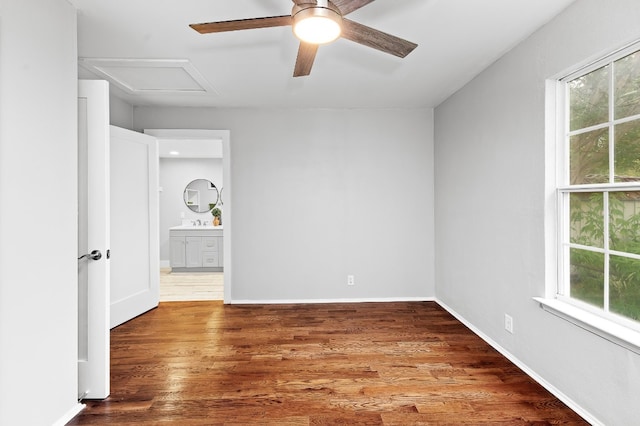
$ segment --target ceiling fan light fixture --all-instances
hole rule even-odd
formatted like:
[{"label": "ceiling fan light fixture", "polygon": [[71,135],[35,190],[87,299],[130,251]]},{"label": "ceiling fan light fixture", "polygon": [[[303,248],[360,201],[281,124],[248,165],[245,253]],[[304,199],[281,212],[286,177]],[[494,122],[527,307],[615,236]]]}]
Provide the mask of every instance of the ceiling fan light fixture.
[{"label": "ceiling fan light fixture", "polygon": [[337,39],[341,34],[341,27],[342,17],[338,12],[330,8],[318,6],[312,6],[302,9],[293,15],[293,31],[297,38],[304,42],[314,44],[324,44],[329,43]]}]

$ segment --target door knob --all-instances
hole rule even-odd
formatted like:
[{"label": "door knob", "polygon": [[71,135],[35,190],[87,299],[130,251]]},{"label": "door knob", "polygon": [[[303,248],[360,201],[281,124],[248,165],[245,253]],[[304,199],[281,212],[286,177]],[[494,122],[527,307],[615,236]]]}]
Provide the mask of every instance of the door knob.
[{"label": "door knob", "polygon": [[98,250],[93,250],[91,253],[85,254],[79,257],[78,256],[78,260],[84,259],[85,258],[89,258],[93,260],[97,260],[101,259],[102,255],[100,251]]}]

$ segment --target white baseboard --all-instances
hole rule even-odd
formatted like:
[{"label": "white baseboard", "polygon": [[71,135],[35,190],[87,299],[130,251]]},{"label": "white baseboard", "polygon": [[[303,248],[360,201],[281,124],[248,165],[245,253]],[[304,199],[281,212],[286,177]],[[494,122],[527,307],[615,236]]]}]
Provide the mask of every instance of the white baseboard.
[{"label": "white baseboard", "polygon": [[160,260],[159,263],[159,267],[162,268],[170,268],[170,260]]},{"label": "white baseboard", "polygon": [[257,300],[249,299],[251,300],[234,299],[230,301],[230,304],[263,304],[267,305],[272,304],[317,304],[340,303],[373,303],[396,302],[436,302],[435,298],[431,297],[408,297],[410,298],[401,297],[399,298],[369,298],[347,299],[291,299],[269,300]]},{"label": "white baseboard", "polygon": [[86,405],[81,403],[77,403],[77,404],[58,420],[54,422],[52,426],[64,426],[86,407]]},{"label": "white baseboard", "polygon": [[482,339],[513,363],[525,373],[542,386],[579,415],[586,421],[595,426],[605,425],[597,419],[590,413],[546,380],[508,351],[469,322],[463,317],[446,304],[436,298],[435,301],[438,304]]}]

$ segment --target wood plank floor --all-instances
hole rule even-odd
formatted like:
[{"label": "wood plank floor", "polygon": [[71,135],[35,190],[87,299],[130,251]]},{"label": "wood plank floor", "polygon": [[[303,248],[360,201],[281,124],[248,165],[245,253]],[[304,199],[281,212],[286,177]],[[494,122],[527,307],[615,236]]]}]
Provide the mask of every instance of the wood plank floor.
[{"label": "wood plank floor", "polygon": [[223,300],[224,296],[223,287],[223,272],[172,272],[170,268],[160,268],[160,301],[187,301],[210,300]]},{"label": "wood plank floor", "polygon": [[436,304],[432,302],[294,305],[224,305],[220,302],[170,302],[112,330],[111,395],[106,401],[87,401],[87,408],[68,425],[173,425],[504,425],[587,424],[577,415]]}]

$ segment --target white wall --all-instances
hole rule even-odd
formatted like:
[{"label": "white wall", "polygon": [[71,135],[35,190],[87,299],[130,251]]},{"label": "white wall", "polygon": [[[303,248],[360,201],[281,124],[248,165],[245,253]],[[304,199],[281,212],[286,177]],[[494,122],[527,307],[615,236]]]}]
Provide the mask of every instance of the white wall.
[{"label": "white wall", "polygon": [[109,103],[110,124],[112,125],[131,130],[133,127],[133,106],[123,100],[119,98],[114,96],[110,96]]},{"label": "white wall", "polygon": [[[640,360],[639,356],[542,311],[531,297],[544,295],[545,277],[545,201],[553,195],[545,192],[545,80],[584,60],[596,57],[640,37],[640,3],[636,0],[578,0],[562,14],[497,62],[435,110],[436,218],[436,293],[439,299],[597,419],[608,425],[636,425],[640,414]],[[513,315],[515,334],[508,334],[503,328],[504,313]]]},{"label": "white wall", "polygon": [[[330,110],[225,109],[138,107],[134,109],[134,126],[140,130],[147,128],[184,128],[229,129],[231,134],[231,178],[233,186],[233,274],[232,297],[234,301],[401,299],[433,297],[433,133],[431,109],[384,110]],[[346,285],[346,274],[355,274],[357,284],[352,287]]]},{"label": "white wall", "polygon": [[[66,0],[0,0],[0,425],[50,425],[66,417],[77,408],[77,161],[77,76],[76,13]],[[37,208],[22,208],[33,205],[32,188],[38,188]]]},{"label": "white wall", "polygon": [[[184,159],[174,158],[160,158],[159,167],[159,178],[162,191],[159,195],[160,213],[160,258],[164,265],[168,265],[170,257],[169,234],[170,227],[181,225],[181,213],[185,219],[206,221],[210,222],[214,219],[210,213],[197,213],[190,210],[185,204],[183,198],[183,191],[190,182],[196,179],[206,179],[214,183],[219,190],[223,187],[222,158],[188,158]],[[224,206],[218,207],[223,210]]]}]

